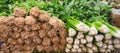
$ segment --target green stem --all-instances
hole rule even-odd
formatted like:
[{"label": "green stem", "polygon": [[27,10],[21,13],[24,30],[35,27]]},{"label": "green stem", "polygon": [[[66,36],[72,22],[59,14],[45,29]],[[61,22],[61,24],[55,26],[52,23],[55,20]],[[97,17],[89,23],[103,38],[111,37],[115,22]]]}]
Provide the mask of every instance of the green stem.
[{"label": "green stem", "polygon": [[70,27],[66,22],[66,26],[64,26],[68,29],[70,29]]},{"label": "green stem", "polygon": [[100,22],[95,22],[94,24],[99,27],[103,26],[102,25],[102,23]]},{"label": "green stem", "polygon": [[74,26],[78,24],[78,23],[70,19],[67,19],[67,22]]},{"label": "green stem", "polygon": [[85,22],[89,27],[93,26],[93,24],[89,22]]},{"label": "green stem", "polygon": [[77,30],[77,28],[73,25],[71,23],[67,22],[68,26],[73,28]]},{"label": "green stem", "polygon": [[71,18],[71,19],[78,23],[81,22],[76,19],[72,17]]},{"label": "green stem", "polygon": [[116,31],[110,30],[110,35],[111,33],[114,37],[115,32]]},{"label": "green stem", "polygon": [[96,28],[98,31],[100,27],[100,23],[95,23],[95,22],[92,24],[95,28],[96,26]]},{"label": "green stem", "polygon": [[107,23],[102,20],[100,21],[102,22],[106,25],[112,30],[116,32],[118,30],[120,30],[115,27]]}]

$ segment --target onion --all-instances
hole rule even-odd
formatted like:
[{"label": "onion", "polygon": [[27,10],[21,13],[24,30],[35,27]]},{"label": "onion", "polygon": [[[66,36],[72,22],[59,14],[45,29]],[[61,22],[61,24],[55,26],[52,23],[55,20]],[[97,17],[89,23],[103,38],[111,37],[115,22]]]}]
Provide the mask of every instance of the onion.
[{"label": "onion", "polygon": [[40,12],[39,19],[41,22],[45,22],[49,21],[50,15],[49,13],[44,11],[45,12]]},{"label": "onion", "polygon": [[18,17],[24,17],[26,14],[26,10],[22,8],[18,7],[20,8],[16,7],[18,8],[14,8],[14,15]]},{"label": "onion", "polygon": [[34,17],[37,17],[39,15],[40,11],[39,7],[35,6],[37,7],[32,7],[30,10],[30,15]]},{"label": "onion", "polygon": [[26,16],[25,21],[26,24],[31,25],[36,23],[35,17],[34,19],[32,16]]}]

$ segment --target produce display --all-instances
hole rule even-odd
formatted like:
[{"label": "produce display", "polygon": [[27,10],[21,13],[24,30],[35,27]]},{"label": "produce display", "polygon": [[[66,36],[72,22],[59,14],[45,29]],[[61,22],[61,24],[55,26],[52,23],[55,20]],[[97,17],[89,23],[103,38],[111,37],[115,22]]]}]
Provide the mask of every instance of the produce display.
[{"label": "produce display", "polygon": [[2,17],[0,19],[0,44],[1,48],[0,49],[0,53],[11,53],[9,52],[15,53],[19,53],[17,52],[23,53],[21,52],[26,53],[39,52],[43,51],[48,53],[52,51],[57,52],[64,51],[65,46],[66,42],[66,39],[65,38],[67,34],[67,32],[65,28],[64,22],[63,22],[59,19],[55,17],[51,17],[49,13],[45,11],[41,11],[38,7],[32,7],[30,10],[29,15],[26,15],[26,13],[25,9],[18,7],[16,8],[14,8],[14,16]]},{"label": "produce display", "polygon": [[86,0],[82,0],[80,1],[76,0],[72,0],[58,1],[54,1],[54,0],[50,2],[38,1],[27,0],[26,2],[20,2],[22,3],[16,2],[15,4],[11,4],[9,8],[9,11],[10,13],[6,15],[13,15],[13,9],[16,7],[22,7],[26,9],[27,13],[29,12],[30,8],[34,6],[38,6],[41,10],[43,10],[47,11],[51,13],[51,15],[56,16],[61,19],[65,22],[67,21],[64,19],[71,17],[75,17],[73,18],[83,21],[81,20],[86,20],[90,22],[99,21],[101,19],[102,19],[108,22],[109,21],[108,14],[110,14],[111,10],[110,11],[110,6],[104,4],[98,1],[90,0],[91,1]]},{"label": "produce display", "polygon": [[24,2],[22,1],[16,1],[15,3],[11,4],[9,4],[8,11],[3,11],[5,12],[0,13],[0,15],[2,15],[0,19],[0,52],[7,53],[11,52],[16,53],[20,52],[27,53],[36,53],[43,52],[52,53],[50,52],[60,53],[67,52],[65,53],[76,52],[80,53],[82,52],[87,53],[85,52],[92,53],[99,52],[106,53],[110,53],[117,50],[118,49],[120,49],[120,28],[118,28],[114,26],[112,26],[110,22],[113,21],[110,17],[112,5],[107,5],[103,3],[99,0],[69,0],[59,1],[61,0],[45,1],[47,2],[40,0],[25,0]]},{"label": "produce display", "polygon": [[[72,20],[68,20],[68,26],[67,24],[68,32],[68,36],[66,38],[67,42],[65,50],[67,52],[86,52],[90,53],[99,52],[107,53],[111,52],[116,49],[120,48],[120,44],[118,43],[117,45],[117,41],[120,42],[120,40],[115,38],[115,37],[120,38],[119,35],[119,30],[117,33],[117,30],[116,31],[116,32],[112,30],[111,31],[111,28],[114,29],[115,29],[117,28],[113,28],[112,27],[112,26],[109,26],[106,22],[105,24],[101,24],[101,22],[96,22],[92,23],[86,22],[86,24],[80,21],[73,19]],[[111,27],[110,29],[109,27],[110,27]]]}]

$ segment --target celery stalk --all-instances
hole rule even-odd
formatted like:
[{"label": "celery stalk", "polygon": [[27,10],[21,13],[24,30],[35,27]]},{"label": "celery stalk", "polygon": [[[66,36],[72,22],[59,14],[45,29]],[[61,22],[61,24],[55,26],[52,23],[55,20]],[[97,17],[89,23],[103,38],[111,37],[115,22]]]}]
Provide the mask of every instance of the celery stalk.
[{"label": "celery stalk", "polygon": [[90,27],[89,32],[88,34],[91,35],[97,35],[98,33],[97,29],[96,28],[93,23],[87,22],[85,23]]},{"label": "celery stalk", "polygon": [[97,28],[99,32],[104,33],[109,33],[110,29],[109,31],[109,27],[101,22],[97,21],[99,22],[94,22],[94,26],[96,26],[96,28]]},{"label": "celery stalk", "polygon": [[66,23],[66,27],[68,30],[68,36],[72,37],[76,35],[77,31],[71,27],[67,24]]},{"label": "celery stalk", "polygon": [[106,27],[109,27],[110,32],[114,37],[119,38],[120,38],[120,29],[111,25],[110,24],[105,22],[102,20],[100,21],[102,22],[106,25],[108,26]]},{"label": "celery stalk", "polygon": [[70,26],[79,31],[85,32],[85,33],[89,31],[89,27],[85,24],[82,22],[75,19],[69,19],[71,18],[67,19],[67,23],[68,22]]}]

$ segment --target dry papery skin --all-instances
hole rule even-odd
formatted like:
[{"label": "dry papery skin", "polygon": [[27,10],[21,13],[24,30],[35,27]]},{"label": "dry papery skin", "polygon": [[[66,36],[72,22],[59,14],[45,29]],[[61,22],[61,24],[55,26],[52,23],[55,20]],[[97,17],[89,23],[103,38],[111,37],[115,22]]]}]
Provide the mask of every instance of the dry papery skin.
[{"label": "dry papery skin", "polygon": [[53,28],[63,27],[66,25],[60,20],[56,17],[55,18],[54,16],[50,18],[49,23],[50,24],[53,26],[55,27]]},{"label": "dry papery skin", "polygon": [[50,15],[50,14],[44,11],[40,13],[39,18],[40,21],[43,22],[49,21]]},{"label": "dry papery skin", "polygon": [[34,17],[37,17],[39,15],[40,11],[39,7],[34,7],[30,9],[30,15]]},{"label": "dry papery skin", "polygon": [[26,10],[24,8],[18,7],[16,8],[14,8],[14,16],[21,17],[25,16],[26,14]]},{"label": "dry papery skin", "polygon": [[[49,52],[53,51],[57,52],[64,51],[65,46],[66,42],[66,39],[65,38],[67,34],[67,32],[65,28],[64,22],[63,22],[57,18],[50,17],[50,14],[48,12],[44,11],[41,12],[39,8],[37,7],[35,7],[31,8],[30,12],[29,14],[31,15],[26,14],[26,10],[22,8],[19,7],[14,9],[14,16],[2,17],[0,17],[0,44],[1,42],[0,47],[1,45],[0,49],[0,53],[10,53],[8,52],[17,53],[31,53],[35,51],[40,52],[44,51],[48,53],[51,53]],[[64,25],[59,25],[62,24]],[[51,20],[52,19],[54,20]],[[55,22],[57,23],[54,23]]]}]

